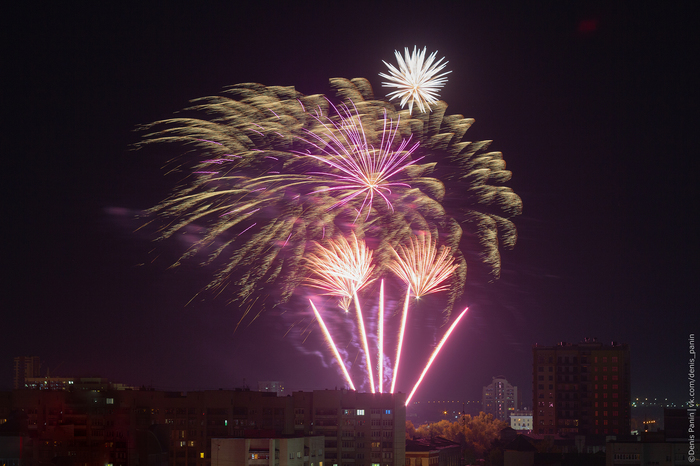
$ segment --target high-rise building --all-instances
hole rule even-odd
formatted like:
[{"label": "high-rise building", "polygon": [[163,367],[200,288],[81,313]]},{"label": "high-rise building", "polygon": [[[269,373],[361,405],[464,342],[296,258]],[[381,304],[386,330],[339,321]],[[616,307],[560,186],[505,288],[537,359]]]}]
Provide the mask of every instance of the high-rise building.
[{"label": "high-rise building", "polygon": [[39,357],[35,356],[20,356],[14,358],[14,372],[13,381],[15,390],[25,388],[25,379],[39,377],[40,375],[40,370],[41,362]]},{"label": "high-rise building", "polygon": [[493,377],[491,384],[483,387],[482,394],[482,409],[484,413],[493,415],[495,419],[508,421],[510,416],[519,406],[518,392],[517,387],[512,385],[502,376]]},{"label": "high-rise building", "polygon": [[533,432],[540,434],[629,434],[631,414],[630,369],[630,350],[628,345],[614,342],[610,345],[604,345],[595,339],[586,339],[577,344],[560,343],[554,346],[541,346],[536,344],[533,348]]}]

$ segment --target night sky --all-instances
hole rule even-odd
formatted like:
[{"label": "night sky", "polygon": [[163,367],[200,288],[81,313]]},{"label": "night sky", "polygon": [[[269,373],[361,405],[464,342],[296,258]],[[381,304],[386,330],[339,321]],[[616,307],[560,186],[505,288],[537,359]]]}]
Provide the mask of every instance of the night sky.
[{"label": "night sky", "polygon": [[[378,73],[386,70],[382,60],[394,63],[394,50],[417,45],[446,57],[452,72],[440,97],[450,105],[447,112],[477,119],[464,140],[493,139],[491,150],[502,151],[514,178],[508,183],[523,199],[523,214],[515,219],[519,236],[515,250],[504,252],[502,278],[494,283],[471,276],[460,305],[471,307],[416,395],[416,400],[477,400],[493,376],[502,375],[522,389],[524,406],[531,406],[532,345],[581,341],[585,336],[630,344],[632,355],[632,396],[686,400],[688,333],[698,333],[698,150],[698,3],[687,1],[646,8],[638,2],[601,7],[578,7],[556,3],[538,7],[523,4],[403,3],[343,3],[343,7],[256,2],[256,6],[175,6],[161,1],[159,6],[85,5],[84,9],[53,4],[4,15],[3,102],[4,118],[3,287],[0,350],[0,389],[11,389],[13,356],[38,355],[55,376],[101,376],[117,382],[169,390],[256,387],[259,380],[283,380],[290,390],[313,390],[344,385],[337,368],[324,366],[316,351],[323,348],[317,331],[302,345],[287,332],[288,321],[270,312],[233,332],[242,312],[223,298],[204,293],[186,305],[208,282],[214,270],[190,264],[172,271],[166,268],[183,251],[155,243],[135,215],[165,199],[178,180],[164,176],[161,166],[170,157],[166,150],[130,150],[140,137],[136,126],[172,116],[192,99],[218,93],[224,86],[244,82],[295,86],[301,93],[333,95],[327,80],[337,77],[370,79],[377,97],[384,94]],[[412,371],[417,371],[442,328],[412,334]]]}]

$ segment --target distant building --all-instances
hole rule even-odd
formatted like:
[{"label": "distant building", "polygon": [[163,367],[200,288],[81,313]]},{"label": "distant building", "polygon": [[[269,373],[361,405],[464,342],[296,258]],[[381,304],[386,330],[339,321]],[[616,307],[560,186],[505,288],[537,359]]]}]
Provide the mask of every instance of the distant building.
[{"label": "distant building", "polygon": [[514,430],[519,431],[531,431],[533,424],[533,415],[532,410],[526,409],[524,410],[516,410],[511,413],[510,418],[510,425]]},{"label": "distant building", "polygon": [[25,388],[25,381],[27,378],[40,377],[40,370],[41,362],[39,357],[35,356],[21,356],[14,358],[14,367],[13,382],[15,390]]},{"label": "distant building", "polygon": [[631,413],[630,374],[630,351],[628,345],[614,342],[610,345],[604,345],[594,339],[587,339],[577,344],[560,343],[554,346],[533,346],[533,432],[537,434],[629,434]]},{"label": "distant building", "polygon": [[459,443],[453,442],[442,437],[412,439],[406,440],[406,466],[461,466],[461,447]]},{"label": "distant building", "polygon": [[499,420],[508,421],[511,413],[519,407],[518,391],[516,386],[511,385],[503,376],[493,377],[491,384],[483,387],[482,394],[482,411],[487,414],[492,414],[494,418]]},{"label": "distant building", "polygon": [[263,381],[258,383],[258,391],[263,392],[275,392],[279,396],[285,396],[284,389],[284,383],[280,381]]}]

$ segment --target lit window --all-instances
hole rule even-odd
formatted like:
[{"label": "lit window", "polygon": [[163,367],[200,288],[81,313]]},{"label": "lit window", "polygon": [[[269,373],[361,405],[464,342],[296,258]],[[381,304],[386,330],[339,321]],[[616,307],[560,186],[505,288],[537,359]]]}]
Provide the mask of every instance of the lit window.
[{"label": "lit window", "polygon": [[357,415],[365,415],[365,410],[363,409],[358,409],[356,412]]},{"label": "lit window", "polygon": [[112,398],[107,398],[106,400],[106,404],[114,404],[114,399]]},{"label": "lit window", "polygon": [[200,458],[204,458],[205,456],[204,457],[204,452],[200,452]]}]

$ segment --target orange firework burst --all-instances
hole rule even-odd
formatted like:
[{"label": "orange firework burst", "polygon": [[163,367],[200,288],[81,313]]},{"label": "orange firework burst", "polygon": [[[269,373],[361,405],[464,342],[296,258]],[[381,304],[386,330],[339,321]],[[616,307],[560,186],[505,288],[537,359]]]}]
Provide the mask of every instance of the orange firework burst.
[{"label": "orange firework burst", "polygon": [[407,317],[410,294],[412,290],[416,298],[432,293],[438,292],[447,289],[446,285],[440,286],[454,271],[458,267],[451,253],[451,249],[443,246],[438,252],[430,234],[425,233],[417,237],[410,237],[410,247],[399,246],[399,252],[393,249],[395,260],[389,264],[390,269],[407,284],[406,298],[404,303],[391,389],[393,393],[397,378]]},{"label": "orange firework burst", "polygon": [[429,234],[423,234],[418,237],[411,237],[409,247],[399,246],[398,251],[392,250],[396,259],[389,264],[392,271],[408,285],[417,298],[429,294],[445,290],[449,286],[440,284],[450,277],[458,265],[454,263],[455,259],[451,254],[451,249],[443,246],[438,251],[435,244]]},{"label": "orange firework burst", "polygon": [[372,263],[372,252],[366,245],[364,241],[358,240],[353,233],[350,242],[341,236],[336,240],[330,240],[328,249],[317,243],[317,247],[315,253],[310,253],[306,258],[308,267],[314,274],[306,279],[311,286],[325,290],[327,295],[341,297],[340,306],[347,312],[354,294],[369,283],[369,278],[374,267]]}]

